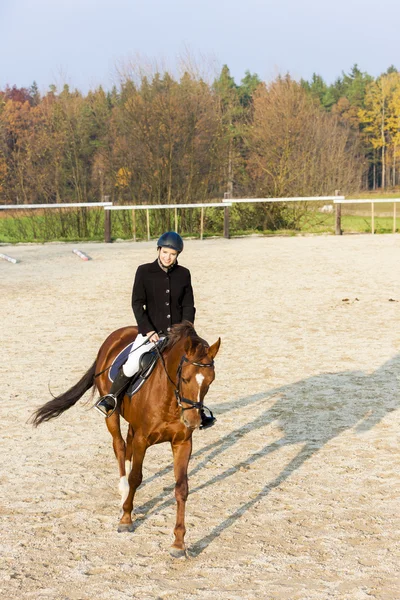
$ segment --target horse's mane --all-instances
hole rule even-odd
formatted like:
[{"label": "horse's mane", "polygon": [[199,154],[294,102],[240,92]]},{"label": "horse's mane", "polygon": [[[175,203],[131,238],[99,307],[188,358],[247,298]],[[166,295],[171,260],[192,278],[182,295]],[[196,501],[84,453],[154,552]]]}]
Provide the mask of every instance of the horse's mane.
[{"label": "horse's mane", "polygon": [[196,351],[196,358],[199,359],[204,358],[207,354],[209,346],[205,340],[199,337],[194,328],[193,324],[188,321],[183,321],[182,323],[173,325],[168,336],[168,342],[166,348],[167,351],[183,338],[190,338],[192,349]]}]

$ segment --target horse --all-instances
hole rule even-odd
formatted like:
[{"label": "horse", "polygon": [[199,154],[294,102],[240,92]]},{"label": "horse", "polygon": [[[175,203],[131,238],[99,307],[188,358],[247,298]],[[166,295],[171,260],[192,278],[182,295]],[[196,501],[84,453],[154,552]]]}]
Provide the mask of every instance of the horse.
[{"label": "horse", "polygon": [[[132,398],[125,393],[118,403],[118,409],[109,417],[104,420],[112,437],[114,453],[118,462],[120,480],[119,489],[121,495],[122,515],[118,527],[119,532],[134,532],[132,517],[133,504],[136,491],[142,481],[142,466],[147,449],[154,444],[169,442],[172,446],[175,482],[175,496],[177,505],[174,541],[169,552],[176,558],[186,556],[185,535],[185,510],[188,493],[188,467],[192,449],[192,433],[201,423],[200,409],[206,408],[203,403],[206,394],[215,377],[214,359],[220,347],[220,338],[211,346],[197,334],[192,324],[186,321],[171,328],[166,346],[150,377]],[[134,341],[138,333],[136,325],[118,329],[109,335],[99,349],[96,360],[82,378],[66,392],[49,401],[34,412],[32,422],[35,427],[58,416],[71,407],[91,388],[94,394],[97,389],[101,396],[108,393],[111,383],[107,371],[121,351]],[[126,443],[121,433],[121,416],[129,423]]]}]

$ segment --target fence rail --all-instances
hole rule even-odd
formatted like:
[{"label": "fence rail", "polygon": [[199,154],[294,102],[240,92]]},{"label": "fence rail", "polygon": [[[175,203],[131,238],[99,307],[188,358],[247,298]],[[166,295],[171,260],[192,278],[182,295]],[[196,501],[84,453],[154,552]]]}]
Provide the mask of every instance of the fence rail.
[{"label": "fence rail", "polygon": [[226,203],[256,203],[287,202],[291,201],[295,202],[304,201],[323,201],[344,200],[345,196],[332,195],[334,196],[304,197],[297,197],[275,198],[224,198],[223,202]]},{"label": "fence rail", "polygon": [[[51,209],[59,209],[82,208],[101,208],[105,209],[112,206],[112,202],[106,201],[102,202],[93,202],[71,203],[62,203],[40,204],[26,204],[4,205],[0,205],[0,210],[10,210],[14,211],[29,210],[35,210],[40,209],[44,210]],[[104,215],[104,229],[106,232],[107,224],[107,217],[106,219],[107,212]]]},{"label": "fence rail", "polygon": [[209,207],[224,209],[224,237],[229,238],[229,208],[234,204],[272,203],[293,202],[321,202],[330,201],[335,205],[336,220],[335,233],[340,236],[343,232],[341,226],[341,206],[348,204],[371,204],[371,233],[375,232],[375,220],[374,204],[393,203],[393,234],[396,230],[396,205],[400,202],[400,198],[380,199],[347,199],[336,192],[336,195],[324,196],[318,196],[275,198],[231,198],[227,192],[222,202],[175,204],[145,205],[115,205],[111,202],[56,203],[48,204],[30,204],[0,205],[0,210],[62,209],[69,208],[85,208],[104,207],[104,238],[106,242],[111,242],[111,211],[132,210],[132,224],[133,238],[136,242],[136,210],[146,210],[147,239],[150,240],[150,222],[149,211],[163,209],[174,210],[175,216],[175,230],[178,231],[178,209],[193,208],[200,209],[200,239],[203,239],[204,229],[204,219],[205,209]]},{"label": "fence rail", "polygon": [[[341,211],[340,208],[342,204],[371,204],[371,233],[374,234],[375,232],[375,217],[374,204],[388,204],[393,203],[393,233],[397,232],[396,231],[396,204],[400,202],[400,198],[380,199],[353,199],[341,199],[341,197],[335,197],[334,204],[337,205],[337,214],[341,215]],[[336,229],[336,233],[342,234],[340,219],[339,217],[339,232],[337,227]]]},{"label": "fence rail", "polygon": [[[237,204],[244,203],[248,204],[253,203],[270,203],[293,202],[306,202],[336,201],[344,201],[346,197],[338,195],[338,189],[334,195],[326,196],[301,197],[271,198],[232,198],[229,193],[226,193],[223,202],[226,203]],[[336,208],[335,225],[335,234],[342,233],[341,226],[341,204],[338,204]],[[226,209],[224,217],[224,236],[229,238],[229,209]]]},{"label": "fence rail", "polygon": [[177,204],[151,205],[131,205],[109,206],[105,207],[105,242],[111,242],[112,237],[111,234],[112,225],[111,220],[111,211],[122,210],[132,210],[132,222],[133,238],[136,242],[136,211],[141,210],[146,210],[147,239],[150,240],[150,219],[149,210],[165,209],[174,209],[175,217],[175,231],[178,232],[178,209],[187,208],[201,208],[200,221],[200,239],[203,239],[204,229],[204,211],[206,207],[222,208],[226,211],[231,204],[230,201],[226,203],[199,203]]},{"label": "fence rail", "polygon": [[41,208],[44,209],[56,208],[60,209],[64,208],[97,207],[102,207],[111,206],[113,202],[89,202],[85,203],[64,203],[42,204],[28,204],[6,205],[0,205],[0,210],[14,210],[37,209]]}]

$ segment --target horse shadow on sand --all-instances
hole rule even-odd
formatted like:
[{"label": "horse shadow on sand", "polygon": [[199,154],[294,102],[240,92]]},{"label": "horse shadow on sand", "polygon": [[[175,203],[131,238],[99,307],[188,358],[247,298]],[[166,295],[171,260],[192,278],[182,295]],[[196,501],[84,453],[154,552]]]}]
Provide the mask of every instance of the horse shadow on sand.
[{"label": "horse shadow on sand", "polygon": [[[235,411],[238,427],[219,439],[193,453],[193,458],[199,459],[204,456],[189,473],[190,478],[215,457],[233,449],[239,440],[272,423],[282,431],[282,437],[277,441],[267,442],[263,448],[190,490],[191,495],[226,480],[238,471],[279,450],[288,445],[300,444],[301,448],[276,477],[270,481],[249,500],[242,504],[201,539],[190,546],[190,555],[197,556],[225,530],[231,526],[271,491],[286,480],[308,460],[322,449],[324,445],[348,429],[360,434],[374,428],[387,414],[399,408],[400,374],[400,353],[371,373],[356,371],[347,371],[336,373],[324,373],[284,386],[212,407],[217,417]],[[136,520],[136,528],[152,513],[174,503],[174,499],[170,496],[173,486],[168,486],[162,493],[136,508],[136,513],[141,513],[143,518]],[[169,472],[171,467],[166,467],[145,480],[145,484]],[[253,408],[258,408],[256,417],[248,422]],[[259,407],[268,402],[268,408],[260,414]],[[216,425],[222,427],[223,418]]]}]

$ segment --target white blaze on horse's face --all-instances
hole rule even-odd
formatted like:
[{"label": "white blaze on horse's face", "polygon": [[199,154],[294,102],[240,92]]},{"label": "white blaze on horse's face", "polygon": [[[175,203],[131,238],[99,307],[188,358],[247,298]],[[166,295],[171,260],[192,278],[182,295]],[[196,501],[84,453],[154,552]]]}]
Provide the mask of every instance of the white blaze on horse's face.
[{"label": "white blaze on horse's face", "polygon": [[197,382],[199,386],[199,389],[197,398],[197,402],[200,402],[200,395],[202,383],[204,380],[204,375],[203,375],[199,373],[195,376]]},{"label": "white blaze on horse's face", "polygon": [[[196,402],[200,402],[201,398],[201,390],[203,382],[205,378],[203,374],[197,373],[191,377],[188,376],[188,380],[182,379],[183,382],[190,385],[190,387],[183,390],[183,396],[187,393],[191,400]],[[190,408],[183,411],[181,416],[182,420],[186,427],[190,429],[195,429],[199,427],[201,421],[199,409]],[[195,390],[195,381],[198,386],[197,393]],[[196,399],[193,397],[196,393]]]}]

